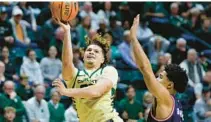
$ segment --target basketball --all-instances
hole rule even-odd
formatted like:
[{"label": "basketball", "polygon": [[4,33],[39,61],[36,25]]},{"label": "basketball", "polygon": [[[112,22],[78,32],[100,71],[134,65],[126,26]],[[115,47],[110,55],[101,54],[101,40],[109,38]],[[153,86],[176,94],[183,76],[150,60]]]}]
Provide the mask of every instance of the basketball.
[{"label": "basketball", "polygon": [[52,15],[53,18],[57,18],[61,20],[62,21],[66,22],[70,21],[74,19],[78,13],[79,8],[78,3],[79,2],[51,2],[50,5],[50,7]]}]

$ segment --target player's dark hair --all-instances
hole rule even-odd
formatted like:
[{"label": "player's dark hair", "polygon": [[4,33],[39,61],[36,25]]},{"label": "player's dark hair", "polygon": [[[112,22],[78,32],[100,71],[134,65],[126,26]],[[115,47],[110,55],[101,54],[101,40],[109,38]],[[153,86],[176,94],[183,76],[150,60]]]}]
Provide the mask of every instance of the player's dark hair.
[{"label": "player's dark hair", "polygon": [[188,83],[188,77],[185,70],[180,67],[179,65],[173,64],[169,64],[165,66],[165,70],[167,74],[168,79],[174,83],[174,88],[177,92],[182,93],[185,91]]}]

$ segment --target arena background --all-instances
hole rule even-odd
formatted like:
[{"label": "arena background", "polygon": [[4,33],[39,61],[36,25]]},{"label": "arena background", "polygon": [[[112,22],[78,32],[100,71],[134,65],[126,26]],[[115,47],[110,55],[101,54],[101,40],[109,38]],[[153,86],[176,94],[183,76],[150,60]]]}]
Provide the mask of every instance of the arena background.
[{"label": "arena background", "polygon": [[[74,63],[77,68],[83,69],[81,48],[85,47],[85,41],[84,36],[87,35],[91,38],[97,33],[108,33],[108,38],[111,42],[111,46],[109,58],[109,65],[113,65],[117,68],[119,75],[119,80],[114,103],[114,106],[124,120],[130,122],[136,121],[141,122],[145,122],[153,99],[145,86],[142,75],[137,68],[130,55],[128,42],[129,40],[129,30],[134,17],[140,13],[140,27],[137,34],[138,38],[151,62],[155,76],[159,73],[165,64],[170,63],[180,64],[181,67],[189,69],[188,75],[193,84],[190,84],[184,94],[177,94],[177,97],[181,100],[183,107],[185,122],[211,122],[211,101],[210,97],[211,79],[211,20],[211,3],[207,2],[111,2],[80,2],[80,10],[76,19],[71,22],[71,29],[74,58]],[[32,116],[29,116],[31,111],[27,105],[29,99],[36,95],[44,98],[43,108],[37,108],[34,110],[37,115],[37,120],[44,122],[59,122],[63,121],[70,122],[78,122],[76,113],[72,106],[71,98],[61,97],[60,103],[58,107],[53,106],[51,99],[58,100],[60,96],[52,89],[51,82],[58,77],[62,78],[61,73],[62,69],[61,62],[61,58],[63,31],[51,18],[51,14],[48,2],[0,2],[0,45],[1,49],[0,58],[0,121],[5,121],[4,109],[10,106],[16,109],[16,113],[15,122],[29,121]],[[197,69],[190,70],[190,67],[185,65],[185,61],[197,63]],[[35,90],[36,85],[41,84],[45,86],[45,90]],[[8,80],[12,81],[15,85],[14,87],[10,85],[3,85]],[[7,90],[14,91],[12,95],[7,94]],[[196,74],[199,80],[194,79]]]}]

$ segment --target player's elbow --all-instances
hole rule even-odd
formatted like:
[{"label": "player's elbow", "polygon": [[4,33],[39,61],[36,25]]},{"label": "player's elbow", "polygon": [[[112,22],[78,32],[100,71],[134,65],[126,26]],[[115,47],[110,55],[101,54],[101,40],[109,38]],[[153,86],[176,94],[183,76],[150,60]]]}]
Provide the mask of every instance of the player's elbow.
[{"label": "player's elbow", "polygon": [[102,96],[102,93],[97,91],[90,91],[90,97],[93,98],[97,98]]}]

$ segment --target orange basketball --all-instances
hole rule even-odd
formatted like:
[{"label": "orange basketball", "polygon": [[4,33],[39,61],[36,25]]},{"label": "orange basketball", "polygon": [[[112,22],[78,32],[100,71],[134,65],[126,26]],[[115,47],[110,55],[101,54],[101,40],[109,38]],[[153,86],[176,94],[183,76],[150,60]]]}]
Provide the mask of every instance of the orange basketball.
[{"label": "orange basketball", "polygon": [[77,14],[79,9],[78,2],[51,2],[50,4],[51,14],[52,12],[52,17],[60,19],[62,21],[66,22],[71,20],[75,18]]}]

